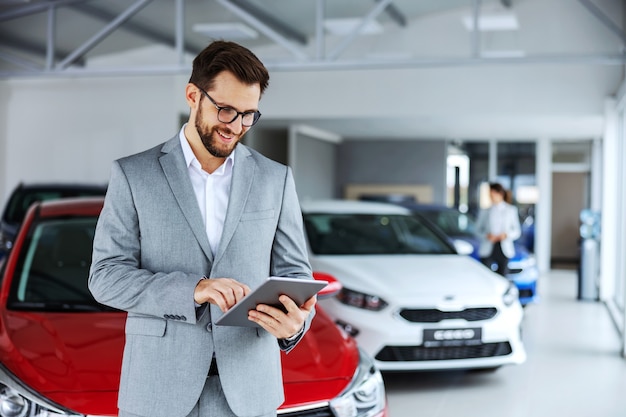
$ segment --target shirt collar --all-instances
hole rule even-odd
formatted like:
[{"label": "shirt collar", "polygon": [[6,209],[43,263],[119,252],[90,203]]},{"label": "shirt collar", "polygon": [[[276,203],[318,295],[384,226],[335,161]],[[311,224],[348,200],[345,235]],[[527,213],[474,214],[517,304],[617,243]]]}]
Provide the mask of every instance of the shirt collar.
[{"label": "shirt collar", "polygon": [[[201,170],[201,166],[194,153],[184,133],[184,129],[187,124],[184,124],[181,129],[179,133],[179,138],[187,167],[193,166]],[[232,167],[234,163],[234,156],[235,152],[233,151],[227,158],[225,162],[213,173],[216,174],[223,174],[227,166],[228,168]]]}]

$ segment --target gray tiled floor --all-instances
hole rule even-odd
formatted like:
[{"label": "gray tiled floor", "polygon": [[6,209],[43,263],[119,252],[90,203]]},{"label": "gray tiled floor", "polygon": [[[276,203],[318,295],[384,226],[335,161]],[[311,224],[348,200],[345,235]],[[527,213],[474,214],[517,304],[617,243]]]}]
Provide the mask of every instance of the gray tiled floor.
[{"label": "gray tiled floor", "polygon": [[523,335],[528,357],[523,365],[503,367],[494,372],[457,372],[384,374],[388,394],[390,417],[456,417],[460,416],[501,417],[626,417],[626,360],[619,355],[621,342],[604,305],[598,302],[576,301],[577,281],[576,272],[569,270],[554,270],[541,278],[539,290],[542,297],[540,303],[527,306],[523,329]]}]

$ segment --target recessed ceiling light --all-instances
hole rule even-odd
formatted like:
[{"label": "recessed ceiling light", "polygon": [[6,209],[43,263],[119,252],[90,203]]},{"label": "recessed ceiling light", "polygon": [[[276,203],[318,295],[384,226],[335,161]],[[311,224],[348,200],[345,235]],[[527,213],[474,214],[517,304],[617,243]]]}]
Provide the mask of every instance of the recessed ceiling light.
[{"label": "recessed ceiling light", "polygon": [[[481,31],[504,31],[519,30],[519,24],[516,16],[511,13],[500,13],[488,15],[486,14],[478,16],[478,29]],[[465,28],[469,31],[474,31],[474,20],[473,16],[466,16],[462,18]]]},{"label": "recessed ceiling light", "polygon": [[247,25],[240,23],[201,23],[199,24],[194,24],[192,28],[193,31],[204,35],[212,39],[253,39],[258,37],[258,33]]},{"label": "recessed ceiling light", "polygon": [[521,58],[526,56],[525,51],[521,50],[485,50],[480,52],[481,57],[486,58]]},{"label": "recessed ceiling light", "polygon": [[[362,18],[338,18],[334,19],[328,19],[324,20],[324,28],[330,33],[336,35],[347,35],[353,32],[362,22]],[[379,34],[383,32],[383,27],[375,20],[371,20],[361,29],[360,34]]]}]

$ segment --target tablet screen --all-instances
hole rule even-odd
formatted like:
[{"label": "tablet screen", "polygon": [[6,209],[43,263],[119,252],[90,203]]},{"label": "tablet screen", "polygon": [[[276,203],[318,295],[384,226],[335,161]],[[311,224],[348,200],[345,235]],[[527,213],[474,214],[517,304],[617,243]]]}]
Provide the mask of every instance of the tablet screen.
[{"label": "tablet screen", "polygon": [[296,304],[301,305],[308,299],[314,295],[327,285],[328,281],[313,280],[298,278],[270,277],[265,281],[252,291],[232,307],[217,320],[215,321],[215,325],[253,327],[260,327],[256,324],[248,319],[248,310],[255,309],[258,304],[265,304],[282,308],[282,303],[278,300],[280,295],[284,294],[293,299]]}]

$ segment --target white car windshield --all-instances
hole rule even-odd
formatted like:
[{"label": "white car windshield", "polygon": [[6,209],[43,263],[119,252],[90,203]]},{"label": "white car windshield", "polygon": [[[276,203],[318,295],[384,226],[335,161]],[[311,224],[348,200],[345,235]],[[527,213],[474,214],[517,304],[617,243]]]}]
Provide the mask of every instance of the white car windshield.
[{"label": "white car windshield", "polygon": [[326,213],[306,213],[304,217],[305,226],[311,249],[314,254],[321,255],[363,255],[386,254],[455,254],[454,249],[445,239],[434,231],[427,223],[416,217],[408,215]]}]

